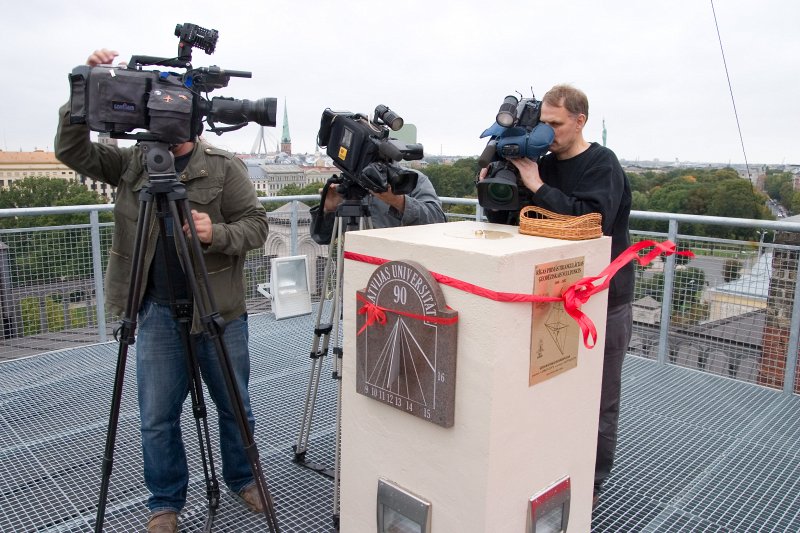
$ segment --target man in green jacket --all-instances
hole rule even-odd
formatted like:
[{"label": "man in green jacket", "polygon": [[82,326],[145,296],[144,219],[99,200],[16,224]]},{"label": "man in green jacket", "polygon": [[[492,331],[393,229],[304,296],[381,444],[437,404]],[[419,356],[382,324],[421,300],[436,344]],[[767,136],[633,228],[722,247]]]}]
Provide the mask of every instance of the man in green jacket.
[{"label": "man in green jacket", "polygon": [[[177,532],[177,515],[184,506],[188,484],[188,469],[180,428],[180,414],[190,386],[184,346],[180,334],[181,323],[173,318],[170,306],[170,283],[176,299],[188,299],[191,294],[177,254],[173,230],[190,233],[186,223],[181,229],[167,216],[167,242],[161,240],[154,216],[145,227],[147,242],[144,255],[136,345],[137,377],[145,482],[151,494],[147,504],[150,511],[148,533]],[[242,162],[229,153],[198,140],[171,146],[178,180],[185,185],[193,219],[218,312],[226,322],[223,338],[252,433],[255,423],[248,394],[249,368],[248,336],[243,267],[247,251],[262,246],[268,233],[268,221]],[[123,148],[91,142],[87,125],[69,123],[69,106],[61,107],[55,145],[56,157],[77,172],[117,187],[114,233],[106,277],[106,296],[110,311],[121,316],[127,304],[139,205],[139,192],[149,181],[139,145]],[[203,378],[218,411],[223,480],[254,513],[263,510],[213,341],[199,333],[196,309],[192,340]],[[116,51],[101,48],[88,57],[87,65],[111,64],[118,55]]]}]

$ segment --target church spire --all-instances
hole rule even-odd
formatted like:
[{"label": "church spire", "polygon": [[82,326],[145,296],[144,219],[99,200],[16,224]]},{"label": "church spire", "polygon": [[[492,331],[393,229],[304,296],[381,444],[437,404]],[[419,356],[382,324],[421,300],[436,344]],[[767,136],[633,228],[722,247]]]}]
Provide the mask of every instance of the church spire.
[{"label": "church spire", "polygon": [[285,99],[284,106],[284,112],[283,125],[280,150],[288,155],[291,155],[291,140],[289,131],[288,116],[287,108]]}]

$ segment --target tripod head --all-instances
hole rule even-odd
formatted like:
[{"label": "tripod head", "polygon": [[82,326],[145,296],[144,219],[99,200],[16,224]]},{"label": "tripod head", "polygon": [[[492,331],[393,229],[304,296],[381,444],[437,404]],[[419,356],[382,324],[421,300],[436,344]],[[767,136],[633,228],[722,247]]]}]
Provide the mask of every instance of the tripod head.
[{"label": "tripod head", "polygon": [[[332,237],[336,233],[337,227],[341,227],[342,231],[360,229],[362,221],[365,221],[364,228],[372,228],[370,208],[368,200],[369,192],[362,188],[353,186],[342,186],[341,176],[335,175],[325,183],[322,190],[320,203],[310,209],[311,221],[310,233],[313,240],[317,243],[323,245],[330,244]],[[337,206],[335,212],[326,212],[324,208],[329,190],[333,184],[335,193],[343,196],[343,200]]]},{"label": "tripod head", "polygon": [[176,178],[174,159],[174,155],[169,149],[170,145],[164,142],[156,141],[139,141],[139,145],[142,151],[146,168],[151,182],[158,182]]},{"label": "tripod head", "polygon": [[371,219],[370,207],[365,195],[357,198],[346,196],[344,200],[338,205],[334,215],[341,220],[347,219],[344,230],[353,229],[359,229],[360,223],[360,219]]}]

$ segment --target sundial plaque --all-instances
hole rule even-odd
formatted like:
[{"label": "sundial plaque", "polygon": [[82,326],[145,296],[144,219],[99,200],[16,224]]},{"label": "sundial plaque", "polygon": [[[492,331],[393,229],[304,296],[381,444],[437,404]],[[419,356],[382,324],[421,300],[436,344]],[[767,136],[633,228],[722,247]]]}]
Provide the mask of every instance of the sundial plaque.
[{"label": "sundial plaque", "polygon": [[[532,320],[529,386],[542,382],[577,366],[577,354],[579,346],[580,332],[578,325],[565,311],[563,303],[559,302],[534,302]],[[536,265],[534,273],[534,294],[540,296],[560,296],[566,287],[570,286],[584,277],[584,257],[580,257]]]},{"label": "sundial plaque", "polygon": [[385,310],[386,323],[375,322],[365,327],[368,315],[361,311],[357,316],[356,384],[357,392],[424,420],[449,428],[454,422],[458,313],[446,307],[443,294],[438,284],[428,271],[415,261],[390,261],[378,267],[369,278],[366,288],[357,292],[357,309],[365,311],[365,301]]}]

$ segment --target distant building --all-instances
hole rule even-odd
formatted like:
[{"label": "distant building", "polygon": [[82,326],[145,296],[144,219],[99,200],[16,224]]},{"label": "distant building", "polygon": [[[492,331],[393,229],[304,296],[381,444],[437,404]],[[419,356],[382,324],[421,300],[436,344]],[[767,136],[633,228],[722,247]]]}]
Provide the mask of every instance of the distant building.
[{"label": "distant building", "polygon": [[[327,181],[334,174],[340,173],[336,167],[327,165],[326,158],[319,156],[294,156],[284,159],[285,154],[278,154],[264,158],[242,157],[253,185],[259,196],[277,196],[281,190],[288,185],[295,185],[302,188],[312,183]],[[288,163],[275,163],[282,160]],[[307,164],[309,160],[314,164]],[[287,161],[297,161],[291,163]]]},{"label": "distant building", "polygon": [[642,324],[655,325],[660,323],[661,317],[661,303],[659,302],[651,296],[647,296],[633,302],[632,309],[633,321]]},{"label": "distant building", "polygon": [[[769,280],[768,301],[766,308],[766,322],[763,331],[763,353],[760,359],[758,380],[759,384],[777,388],[793,389],[795,394],[800,394],[800,372],[795,373],[795,382],[793,387],[784,383],[786,368],[792,330],[792,318],[797,296],[796,292],[798,263],[800,259],[798,248],[800,244],[800,234],[794,232],[778,231],[773,242],[783,246],[775,247],[771,264],[774,274]],[[800,215],[785,219],[792,222],[800,221]]]},{"label": "distant building", "polygon": [[758,259],[750,272],[739,278],[706,290],[704,296],[709,306],[709,317],[708,322],[714,322],[758,310],[766,309],[772,271],[773,253],[769,251],[759,255]]},{"label": "distant building", "polygon": [[10,152],[0,150],[0,188],[7,189],[13,182],[29,177],[44,177],[74,181],[82,184],[89,190],[96,192],[111,202],[115,200],[116,188],[105,183],[90,178],[76,172],[56,159],[54,152],[49,152],[41,150],[36,150],[32,152]]},{"label": "distant building", "polygon": [[306,183],[304,173],[302,168],[296,165],[290,164],[273,164],[263,163],[259,165],[258,177],[254,179],[252,173],[251,175],[255,189],[260,193],[267,196],[275,196],[283,188],[288,185],[295,185],[300,187],[304,187]]}]

